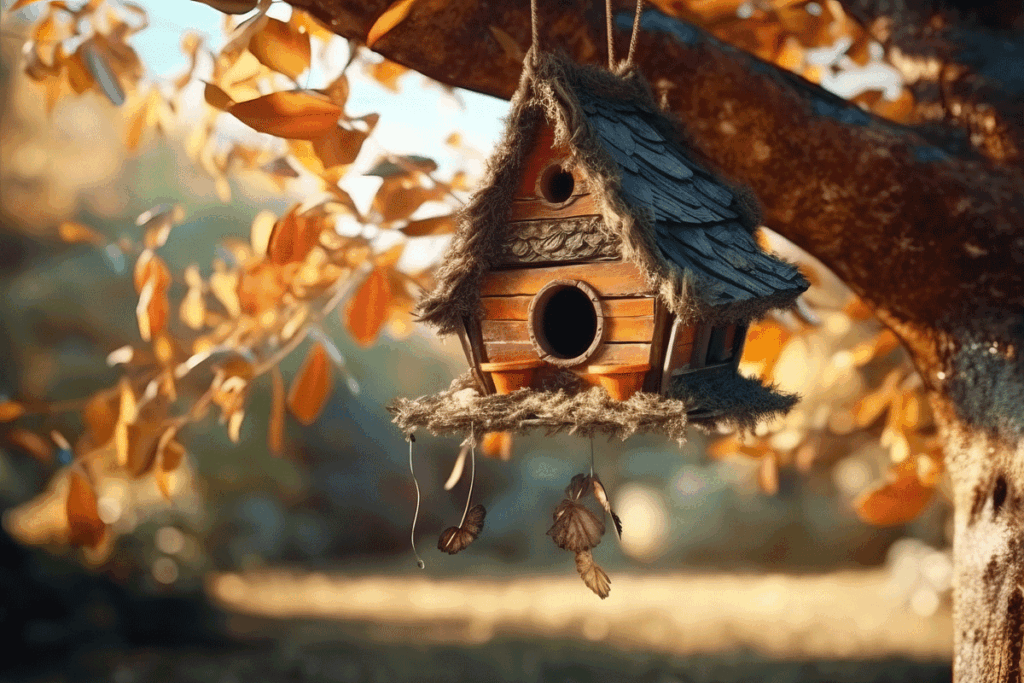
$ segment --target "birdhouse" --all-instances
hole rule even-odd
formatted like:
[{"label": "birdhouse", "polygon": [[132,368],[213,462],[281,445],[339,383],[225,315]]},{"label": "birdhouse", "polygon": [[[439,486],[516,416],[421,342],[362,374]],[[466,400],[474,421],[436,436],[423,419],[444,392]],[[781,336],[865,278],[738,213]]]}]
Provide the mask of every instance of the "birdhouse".
[{"label": "birdhouse", "polygon": [[393,403],[396,422],[407,432],[422,425],[435,433],[517,431],[537,427],[587,434],[602,432],[624,437],[639,431],[660,432],[681,440],[687,422],[724,422],[748,426],[765,416],[786,411],[796,400],[737,372],[748,324],[773,309],[788,306],[809,286],[796,267],[764,251],[755,238],[757,219],[745,195],[710,172],[686,145],[676,122],[658,107],[644,79],[630,67],[616,73],[575,63],[562,56],[539,54],[528,60],[511,108],[504,137],[491,159],[485,181],[462,212],[458,231],[438,273],[436,287],[420,302],[420,320],[459,338],[471,370],[438,395]]}]

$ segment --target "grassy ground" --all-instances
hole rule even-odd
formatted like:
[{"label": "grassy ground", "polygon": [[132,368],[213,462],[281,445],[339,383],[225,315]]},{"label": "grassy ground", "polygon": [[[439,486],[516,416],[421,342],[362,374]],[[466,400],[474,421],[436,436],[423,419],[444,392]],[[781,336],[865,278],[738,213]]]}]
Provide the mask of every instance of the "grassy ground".
[{"label": "grassy ground", "polygon": [[544,683],[945,683],[950,681],[950,618],[948,604],[928,618],[915,614],[892,588],[885,572],[846,572],[812,576],[712,574],[643,576],[614,575],[612,598],[598,601],[573,575],[540,575],[510,578],[475,575],[443,578],[426,575],[362,575],[279,571],[211,576],[207,592],[225,611],[229,641],[222,646],[88,650],[0,679],[20,683],[336,683],[362,682],[471,683],[533,682]]}]

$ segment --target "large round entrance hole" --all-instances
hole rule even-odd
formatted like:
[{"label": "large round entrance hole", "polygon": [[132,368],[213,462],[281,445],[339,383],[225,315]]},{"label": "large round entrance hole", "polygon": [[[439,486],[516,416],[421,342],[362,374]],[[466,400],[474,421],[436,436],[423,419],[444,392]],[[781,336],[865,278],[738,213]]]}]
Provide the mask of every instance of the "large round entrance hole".
[{"label": "large round entrance hole", "polygon": [[530,318],[531,326],[531,336],[542,357],[558,365],[572,365],[582,362],[592,354],[600,342],[603,326],[603,318],[600,312],[600,302],[596,293],[583,282],[553,282],[537,294],[531,306]]},{"label": "large round entrance hole", "polygon": [[559,164],[553,164],[543,172],[539,180],[539,188],[541,196],[548,202],[554,204],[561,204],[567,201],[572,195],[575,188],[575,181],[572,173],[564,168]]}]

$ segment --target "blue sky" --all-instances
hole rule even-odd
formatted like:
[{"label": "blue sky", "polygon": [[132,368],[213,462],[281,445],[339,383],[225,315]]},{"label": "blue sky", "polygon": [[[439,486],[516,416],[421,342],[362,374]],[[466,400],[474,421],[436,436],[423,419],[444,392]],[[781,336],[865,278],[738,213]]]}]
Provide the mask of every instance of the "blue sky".
[{"label": "blue sky", "polygon": [[[462,106],[436,88],[424,86],[428,80],[413,72],[403,77],[401,93],[395,94],[365,76],[357,69],[350,69],[351,93],[346,109],[353,117],[376,111],[382,115],[373,139],[382,147],[377,150],[398,153],[416,153],[436,158],[444,169],[454,164],[455,153],[444,145],[445,138],[452,132],[459,132],[468,146],[486,155],[497,141],[502,129],[501,118],[507,114],[508,105],[506,101],[467,91],[458,91]],[[133,39],[133,45],[152,72],[159,75],[172,75],[185,69],[187,62],[180,49],[181,35],[190,28],[204,36],[208,45],[219,46],[224,40],[221,28],[224,15],[207,5],[190,0],[134,0],[150,13],[150,27]],[[332,66],[339,71],[347,54],[346,42],[339,38],[332,45]],[[310,87],[324,86],[334,74],[313,72]],[[276,3],[268,14],[282,18],[288,17],[289,8]]]}]

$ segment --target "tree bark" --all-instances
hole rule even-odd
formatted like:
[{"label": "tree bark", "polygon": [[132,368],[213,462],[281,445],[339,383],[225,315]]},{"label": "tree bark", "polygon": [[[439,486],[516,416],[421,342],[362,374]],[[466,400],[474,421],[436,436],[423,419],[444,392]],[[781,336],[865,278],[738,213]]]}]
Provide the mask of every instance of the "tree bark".
[{"label": "tree bark", "polygon": [[[823,261],[874,309],[908,346],[940,416],[955,494],[955,673],[959,682],[1022,683],[1021,643],[1024,639],[1024,177],[1021,165],[1024,133],[1024,38],[1019,32],[1020,14],[976,13],[975,20],[954,14],[951,0],[844,0],[844,5],[887,44],[916,89],[920,126],[899,125],[874,116],[805,80],[721,42],[695,26],[650,9],[644,12],[635,61],[665,105],[681,119],[695,152],[724,175],[751,187],[763,205],[765,223]],[[521,66],[497,41],[495,29],[511,37],[525,51],[530,42],[529,3],[493,0],[419,0],[407,19],[376,43],[378,52],[443,83],[508,98],[518,82]],[[581,62],[605,63],[603,3],[540,1],[541,46],[563,48]],[[290,0],[320,18],[338,34],[360,42],[391,0]],[[626,55],[633,0],[616,0],[616,54]]]}]

